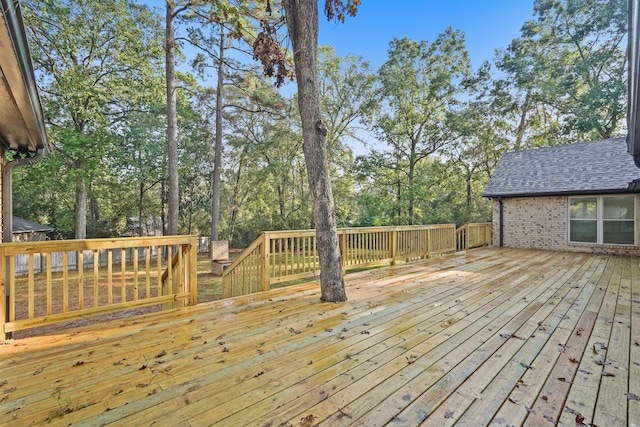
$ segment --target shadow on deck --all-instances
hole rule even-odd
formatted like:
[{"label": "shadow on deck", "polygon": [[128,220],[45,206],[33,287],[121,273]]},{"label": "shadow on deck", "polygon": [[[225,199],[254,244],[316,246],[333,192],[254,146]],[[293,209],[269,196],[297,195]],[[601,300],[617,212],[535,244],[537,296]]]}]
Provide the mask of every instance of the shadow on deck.
[{"label": "shadow on deck", "polygon": [[305,425],[438,425],[594,425],[605,426],[640,425],[640,270],[637,257],[489,248],[346,275],[348,302],[337,304],[320,303],[317,282],[87,327],[59,334],[0,343],[0,425],[61,424],[278,426]]}]

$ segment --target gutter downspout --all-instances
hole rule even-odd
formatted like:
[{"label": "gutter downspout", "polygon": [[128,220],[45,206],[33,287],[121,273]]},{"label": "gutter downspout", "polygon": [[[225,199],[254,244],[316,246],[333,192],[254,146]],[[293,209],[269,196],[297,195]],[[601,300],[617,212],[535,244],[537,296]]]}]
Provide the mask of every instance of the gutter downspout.
[{"label": "gutter downspout", "polygon": [[[9,243],[13,241],[13,235],[12,231],[13,227],[12,212],[12,171],[15,166],[32,165],[38,162],[43,158],[44,152],[44,148],[39,148],[34,156],[30,157],[20,158],[13,160],[2,167],[2,200],[3,230],[2,243]],[[10,297],[9,290],[7,287],[6,298],[6,302],[5,307],[9,307]],[[9,310],[6,310],[6,317],[5,321],[9,322]],[[8,277],[10,269],[6,264],[5,273]],[[5,283],[9,283],[11,278],[5,277]],[[7,333],[5,338],[11,338],[11,333]],[[7,258],[6,262],[8,265],[9,261]]]},{"label": "gutter downspout", "polygon": [[503,248],[504,242],[504,206],[502,196],[498,196],[499,208],[499,246]]}]

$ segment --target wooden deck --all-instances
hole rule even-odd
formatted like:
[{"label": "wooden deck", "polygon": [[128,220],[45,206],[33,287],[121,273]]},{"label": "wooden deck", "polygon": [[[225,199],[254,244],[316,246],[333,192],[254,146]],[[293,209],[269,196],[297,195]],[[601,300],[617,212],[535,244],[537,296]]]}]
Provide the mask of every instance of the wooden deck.
[{"label": "wooden deck", "polygon": [[611,427],[640,425],[640,270],[638,257],[630,257],[490,248],[347,275],[349,302],[338,304],[320,303],[316,283],[117,321],[55,335],[6,342],[0,346],[0,425],[67,425],[206,426],[382,425],[467,426],[499,425],[560,426],[592,425]]}]

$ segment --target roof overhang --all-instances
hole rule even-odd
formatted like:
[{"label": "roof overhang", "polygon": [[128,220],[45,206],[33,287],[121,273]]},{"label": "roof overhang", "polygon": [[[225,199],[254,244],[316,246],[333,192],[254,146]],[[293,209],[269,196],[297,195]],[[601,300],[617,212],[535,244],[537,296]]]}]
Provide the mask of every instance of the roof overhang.
[{"label": "roof overhang", "polygon": [[35,82],[35,78],[18,0],[0,0],[0,11],[2,15],[0,22],[0,143],[7,149],[34,153],[40,149],[49,153],[50,149],[46,134],[42,109]]},{"label": "roof overhang", "polygon": [[526,193],[490,194],[484,193],[482,197],[493,199],[502,198],[523,198],[536,197],[579,196],[601,195],[630,194],[640,193],[640,179],[628,183],[628,187],[624,189],[596,190],[580,190],[560,192],[534,193]]}]

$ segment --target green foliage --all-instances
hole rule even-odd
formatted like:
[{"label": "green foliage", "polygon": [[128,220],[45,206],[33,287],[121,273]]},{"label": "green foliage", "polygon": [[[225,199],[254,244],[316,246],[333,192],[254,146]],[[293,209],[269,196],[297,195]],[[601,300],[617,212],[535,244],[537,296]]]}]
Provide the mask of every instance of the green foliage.
[{"label": "green foliage", "polygon": [[[481,222],[491,220],[491,205],[481,195],[500,157],[509,150],[603,138],[622,131],[626,93],[624,40],[626,29],[626,12],[624,0],[536,0],[533,19],[524,24],[521,35],[496,57],[496,66],[486,63],[472,73],[462,32],[449,28],[432,42],[392,39],[387,60],[377,71],[358,55],[337,56],[331,46],[320,47],[318,62],[319,91],[338,226],[354,226]],[[55,152],[36,165],[14,169],[14,213],[54,227],[59,237],[73,238],[79,225],[73,209],[80,203],[86,203],[86,230],[90,238],[160,232],[167,219],[167,143],[161,17],[132,1],[24,0],[24,10],[40,92]],[[264,230],[306,229],[314,226],[296,95],[288,97],[277,91],[244,56],[231,53],[227,56],[222,109],[223,144],[220,236],[236,247],[247,245]],[[220,24],[234,41],[227,43],[229,53],[254,42],[259,24],[249,15],[253,3],[222,0],[194,2],[175,2],[178,9],[190,5],[181,15],[182,39],[198,45],[200,55],[182,59],[194,66],[192,73],[182,68],[177,74],[178,149],[180,186],[180,233],[210,234],[213,160],[217,91],[204,85],[217,71]],[[365,144],[366,149],[353,154],[353,141]],[[273,2],[273,16],[262,16],[274,20],[281,17]],[[84,188],[86,202],[75,195]]]},{"label": "green foliage", "polygon": [[[535,18],[523,24],[521,37],[512,41],[511,45],[498,56],[497,66],[507,74],[507,80],[519,93],[514,100],[515,107],[525,111],[521,116],[533,131],[532,142],[537,134],[543,133],[541,144],[610,138],[621,132],[626,112],[626,31],[626,0],[537,0],[534,5]],[[532,115],[525,114],[530,109],[537,112]]]}]

